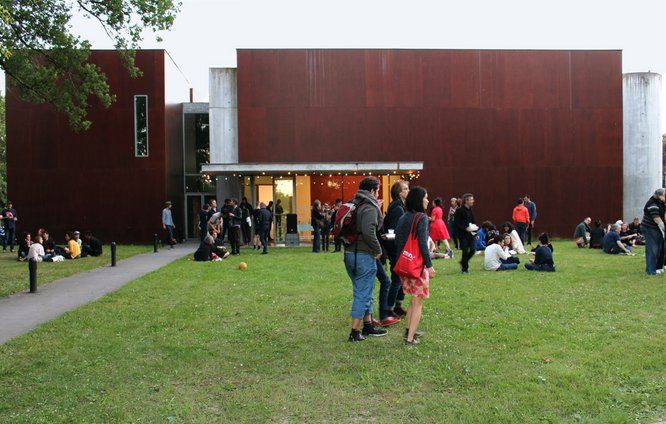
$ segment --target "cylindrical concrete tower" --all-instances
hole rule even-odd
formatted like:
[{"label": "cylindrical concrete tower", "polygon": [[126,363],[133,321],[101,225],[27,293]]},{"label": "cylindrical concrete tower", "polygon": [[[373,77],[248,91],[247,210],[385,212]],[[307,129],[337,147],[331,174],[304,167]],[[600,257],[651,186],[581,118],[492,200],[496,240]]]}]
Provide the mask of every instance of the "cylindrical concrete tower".
[{"label": "cylindrical concrete tower", "polygon": [[656,189],[663,186],[663,151],[660,119],[661,75],[654,73],[630,73],[623,75],[623,220],[630,221],[635,217],[642,217],[644,204]]}]

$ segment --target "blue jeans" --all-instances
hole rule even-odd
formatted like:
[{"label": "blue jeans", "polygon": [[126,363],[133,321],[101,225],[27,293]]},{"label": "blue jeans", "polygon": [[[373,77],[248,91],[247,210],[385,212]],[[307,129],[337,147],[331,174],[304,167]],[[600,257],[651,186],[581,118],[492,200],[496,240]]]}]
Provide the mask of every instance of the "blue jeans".
[{"label": "blue jeans", "polygon": [[5,237],[3,241],[3,250],[6,250],[7,243],[8,244],[10,245],[10,250],[12,251],[14,250],[15,234],[15,228],[13,228],[5,227]]},{"label": "blue jeans", "polygon": [[658,228],[651,228],[641,224],[641,229],[642,233],[645,237],[646,272],[649,275],[655,275],[657,269],[662,269],[664,265],[664,241],[663,236]]},{"label": "blue jeans", "polygon": [[518,264],[516,263],[502,263],[498,269],[496,270],[499,271],[511,270],[515,270],[518,268]]},{"label": "blue jeans", "polygon": [[400,278],[393,270],[397,262],[397,258],[391,254],[389,257],[389,263],[391,275],[391,285],[388,293],[387,304],[388,308],[392,310],[396,304],[402,304],[404,297],[404,293],[402,289],[402,282]]},{"label": "blue jeans", "polygon": [[380,320],[387,318],[392,308],[388,303],[389,292],[391,287],[392,281],[386,273],[384,266],[380,260],[376,260],[377,264],[377,269],[376,276],[380,283],[379,302],[380,316]]},{"label": "blue jeans", "polygon": [[357,319],[363,319],[366,314],[372,314],[373,310],[373,296],[374,282],[377,271],[377,261],[370,253],[360,252],[356,253],[352,252],[345,252],[344,259],[346,270],[352,282],[353,290],[353,300],[350,313],[351,317]]},{"label": "blue jeans", "polygon": [[166,229],[168,234],[168,240],[167,240],[169,245],[173,245],[174,244],[172,240],[174,239],[174,226],[172,225],[166,225]]},{"label": "blue jeans", "polygon": [[528,270],[532,271],[545,272],[555,272],[555,268],[552,266],[544,264],[542,265],[538,265],[531,262],[529,262],[525,264],[525,268]]}]

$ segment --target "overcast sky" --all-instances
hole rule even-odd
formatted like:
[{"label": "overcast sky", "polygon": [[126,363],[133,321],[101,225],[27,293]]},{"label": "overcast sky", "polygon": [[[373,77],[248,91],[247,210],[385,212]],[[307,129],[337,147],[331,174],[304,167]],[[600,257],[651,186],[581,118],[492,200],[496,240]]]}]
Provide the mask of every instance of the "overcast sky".
[{"label": "overcast sky", "polygon": [[[498,0],[454,1],[350,1],[342,0],[327,2],[313,1],[183,0],[181,10],[171,31],[163,34],[163,42],[157,43],[153,34],[147,33],[143,48],[165,48],[182,70],[191,87],[195,88],[195,101],[208,101],[208,67],[236,67],[235,48],[427,48],[514,49],[623,49],[623,72],[638,72],[651,71],[666,74],[666,2],[662,0],[614,1],[581,0],[539,1]],[[113,48],[112,44],[94,21],[75,17],[73,21],[76,30],[90,40],[94,48]],[[666,109],[662,108],[662,121],[666,119]]]}]

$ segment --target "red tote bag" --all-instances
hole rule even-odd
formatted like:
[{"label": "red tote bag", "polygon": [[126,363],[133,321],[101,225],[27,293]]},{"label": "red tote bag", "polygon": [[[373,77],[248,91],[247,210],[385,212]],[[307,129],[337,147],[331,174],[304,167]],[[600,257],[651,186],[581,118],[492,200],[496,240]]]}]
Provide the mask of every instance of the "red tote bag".
[{"label": "red tote bag", "polygon": [[419,222],[424,215],[423,213],[416,213],[411,225],[410,234],[397,262],[393,270],[399,277],[416,278],[421,277],[424,268],[423,261],[423,257],[420,250],[416,229]]}]

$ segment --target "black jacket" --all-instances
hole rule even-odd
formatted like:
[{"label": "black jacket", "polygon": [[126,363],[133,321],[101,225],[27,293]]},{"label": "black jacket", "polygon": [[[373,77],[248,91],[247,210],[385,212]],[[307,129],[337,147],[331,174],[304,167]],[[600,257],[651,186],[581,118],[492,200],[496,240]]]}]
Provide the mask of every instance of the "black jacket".
[{"label": "black jacket", "polygon": [[473,239],[474,237],[472,233],[466,230],[470,223],[474,223],[474,217],[471,209],[463,205],[458,208],[457,209],[454,215],[454,225],[457,237]]}]

